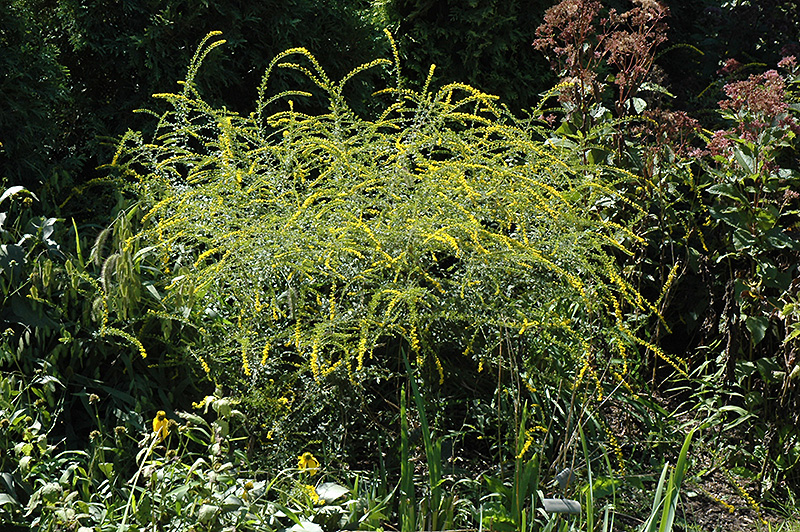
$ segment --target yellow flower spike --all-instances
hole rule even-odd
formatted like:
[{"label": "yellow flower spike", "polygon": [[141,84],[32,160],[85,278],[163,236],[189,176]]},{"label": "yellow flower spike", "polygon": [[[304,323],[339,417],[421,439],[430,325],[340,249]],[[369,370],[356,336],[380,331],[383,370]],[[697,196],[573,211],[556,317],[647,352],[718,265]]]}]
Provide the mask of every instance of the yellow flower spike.
[{"label": "yellow flower spike", "polygon": [[312,477],[317,473],[320,466],[318,461],[311,452],[305,452],[298,457],[298,469],[307,470]]},{"label": "yellow flower spike", "polygon": [[153,431],[160,440],[164,440],[169,434],[168,424],[169,420],[167,419],[165,411],[162,410],[157,412],[157,413],[153,420]]}]

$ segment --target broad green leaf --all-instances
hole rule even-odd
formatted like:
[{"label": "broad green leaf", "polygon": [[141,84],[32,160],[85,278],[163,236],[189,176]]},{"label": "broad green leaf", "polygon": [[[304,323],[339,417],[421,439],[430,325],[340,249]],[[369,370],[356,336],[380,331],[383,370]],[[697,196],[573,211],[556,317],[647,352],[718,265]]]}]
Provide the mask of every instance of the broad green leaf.
[{"label": "broad green leaf", "polygon": [[234,511],[244,506],[245,506],[245,502],[240,498],[234,495],[229,495],[222,501],[221,506],[224,511],[229,512]]},{"label": "broad green leaf", "polygon": [[711,186],[706,189],[710,194],[727,197],[735,200],[739,202],[746,203],[748,200],[741,192],[738,187],[731,183],[719,183]]},{"label": "broad green leaf", "polygon": [[800,249],[800,241],[797,240],[787,235],[778,227],[774,227],[764,235],[764,242],[770,245],[768,246],[773,249],[785,249],[787,248],[796,250]]},{"label": "broad green leaf", "polygon": [[98,467],[103,473],[107,479],[112,480],[114,475],[113,466],[113,462],[102,462],[98,463]]},{"label": "broad green leaf", "polygon": [[189,483],[190,475],[186,475],[186,482],[188,483],[179,486],[168,492],[166,495],[168,499],[173,499],[177,501],[181,501],[185,499],[187,494],[192,486]]},{"label": "broad green leaf", "polygon": [[589,114],[594,118],[597,119],[601,118],[608,113],[610,113],[610,110],[602,105],[598,105],[591,109]]},{"label": "broad green leaf", "polygon": [[675,98],[676,96],[668,91],[666,88],[656,83],[650,82],[643,82],[639,88],[641,90],[654,92],[658,93],[663,94],[671,98]]},{"label": "broad green leaf", "polygon": [[7,504],[19,505],[18,501],[17,501],[9,495],[4,493],[0,493],[0,507]]},{"label": "broad green leaf", "polygon": [[[593,493],[593,498],[597,499],[613,495],[614,491],[625,483],[625,479],[621,478],[603,477],[596,477],[591,486]],[[589,489],[587,485],[583,490]]]},{"label": "broad green leaf", "polygon": [[198,511],[197,516],[197,520],[201,523],[208,523],[212,521],[220,509],[217,505],[203,504]]},{"label": "broad green leaf", "polygon": [[598,148],[593,148],[588,151],[587,157],[587,161],[591,164],[605,164],[610,154],[611,153],[606,150]]},{"label": "broad green leaf", "polygon": [[752,316],[747,316],[745,320],[746,327],[751,333],[754,345],[756,345],[761,342],[764,338],[769,325],[769,321],[766,317],[760,316],[756,317]]},{"label": "broad green leaf", "polygon": [[733,244],[736,251],[742,251],[750,249],[754,247],[756,243],[756,240],[750,232],[746,230],[742,229],[738,229],[733,232],[732,238]]},{"label": "broad green leaf", "polygon": [[27,326],[45,329],[57,329],[59,325],[40,309],[35,309],[32,305],[30,300],[24,297],[17,295],[11,296],[11,320],[17,323],[23,324]]},{"label": "broad green leaf", "polygon": [[329,503],[335,500],[349,492],[349,489],[333,482],[326,482],[317,487],[316,490],[319,497]]},{"label": "broad green leaf", "polygon": [[32,384],[39,385],[44,385],[50,383],[54,383],[59,385],[63,387],[63,384],[55,377],[51,375],[43,375],[38,377],[34,380]]},{"label": "broad green leaf", "polygon": [[721,221],[734,228],[743,228],[747,226],[747,224],[741,211],[735,207],[724,207],[715,205],[711,205],[708,209],[710,215],[714,218]]},{"label": "broad green leaf", "polygon": [[300,522],[287,529],[287,532],[324,532],[324,529],[319,525],[313,522],[305,520],[301,520]]},{"label": "broad green leaf", "polygon": [[647,105],[646,100],[640,98],[635,97],[631,99],[631,103],[634,110],[637,115],[642,113],[646,109]]}]

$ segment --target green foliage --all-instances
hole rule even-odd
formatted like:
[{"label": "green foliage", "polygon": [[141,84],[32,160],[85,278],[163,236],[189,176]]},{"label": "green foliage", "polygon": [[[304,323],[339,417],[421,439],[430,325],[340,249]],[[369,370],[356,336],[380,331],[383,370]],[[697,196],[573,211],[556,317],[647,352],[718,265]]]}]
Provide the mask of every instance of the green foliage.
[{"label": "green foliage", "polygon": [[[311,530],[376,529],[386,510],[386,494],[382,494],[368,481],[356,479],[347,487],[341,484],[346,477],[326,469],[320,476],[291,466],[272,474],[253,470],[241,444],[248,439],[243,416],[232,399],[218,394],[207,397],[198,405],[202,413],[176,412],[181,421],[168,420],[168,435],[163,439],[147,429],[138,442],[133,427],[120,425],[109,431],[98,425],[86,450],[57,452],[47,435],[58,415],[58,407],[48,416],[44,407],[31,410],[18,409],[21,397],[62,385],[54,379],[40,379],[23,389],[15,388],[20,382],[4,376],[0,381],[0,410],[5,418],[4,439],[19,465],[15,469],[4,462],[0,492],[0,517],[5,525],[28,525],[46,529],[141,530],[164,527],[168,530],[184,530],[193,524],[203,530],[279,530],[293,525]],[[134,472],[125,467],[125,461],[136,463]]]},{"label": "green foliage", "polygon": [[[764,494],[782,492],[783,479],[794,485],[796,436],[796,421],[786,416],[787,406],[796,403],[794,335],[797,250],[796,223],[797,135],[796,62],[789,57],[780,62],[783,71],[748,75],[763,66],[714,62],[718,78],[710,87],[701,87],[707,100],[718,100],[721,88],[727,98],[719,103],[720,111],[702,123],[683,112],[664,108],[668,105],[696,106],[698,100],[686,98],[687,86],[675,87],[654,62],[669,69],[672,55],[705,51],[683,46],[656,57],[654,48],[630,46],[614,32],[604,32],[614,19],[592,21],[603,8],[599,3],[565,1],[554,7],[537,44],[561,61],[555,62],[570,84],[558,87],[562,121],[556,119],[551,141],[588,162],[608,161],[631,171],[637,177],[626,183],[624,198],[641,204],[648,213],[640,217],[635,231],[649,242],[632,257],[618,256],[619,264],[636,279],[634,283],[658,310],[645,328],[648,339],[668,351],[688,354],[689,363],[702,380],[683,383],[679,390],[697,390],[698,404],[691,400],[681,408],[697,407],[728,434],[714,444],[729,451],[720,461],[751,470]],[[648,75],[629,87],[620,82],[619,70],[607,60],[609,50],[629,55]],[[674,368],[660,363],[658,355],[639,360],[650,367],[652,387],[663,387]],[[750,459],[739,460],[740,440],[727,440],[746,424],[754,437]],[[776,52],[777,33],[739,44],[760,47],[761,58]],[[609,203],[609,217],[627,219],[631,216],[622,202]],[[759,11],[762,7],[745,2],[720,6],[733,11]],[[662,10],[651,2],[631,10],[647,9]],[[638,32],[623,28],[634,42]],[[666,30],[661,24],[648,39]],[[718,131],[703,131],[702,125]]]},{"label": "green foliage", "polygon": [[32,13],[25,9],[22,2],[10,1],[0,6],[0,46],[3,50],[0,60],[0,69],[4,74],[0,81],[0,149],[0,184],[7,180],[16,185],[24,185],[33,190],[49,180],[54,170],[53,154],[61,151],[63,121],[68,118],[60,113],[71,102],[68,87],[69,76],[67,70],[58,62],[58,50],[40,34],[40,23]]},{"label": "green foliage", "polygon": [[735,59],[744,66],[748,75],[762,70],[765,65],[771,65],[788,55],[798,55],[800,36],[798,30],[800,19],[796,3],[792,0],[741,1],[711,0],[690,3],[677,0],[663,2],[670,7],[670,42],[677,45],[690,45],[697,48],[681,46],[663,57],[658,63],[668,77],[670,89],[677,97],[676,106],[702,114],[707,127],[714,119],[712,110],[721,96],[721,90],[731,72],[722,68],[727,60]]},{"label": "green foliage", "polygon": [[[253,87],[257,86],[261,61],[291,46],[302,45],[325,57],[332,67],[343,73],[352,68],[349,57],[368,55],[380,33],[364,23],[359,15],[360,5],[350,2],[275,1],[244,5],[238,2],[208,2],[200,0],[174,0],[156,5],[146,0],[127,1],[122,4],[113,1],[83,2],[72,0],[18,0],[20,11],[38,18],[41,35],[57,52],[57,62],[70,72],[70,126],[66,143],[77,147],[98,166],[110,158],[108,138],[118,136],[135,123],[130,112],[146,105],[152,94],[170,90],[181,76],[192,55],[197,37],[213,30],[225,30],[233,53],[208,60],[205,79],[214,79],[206,92],[216,103],[236,109],[253,100]],[[92,177],[99,177],[91,168],[84,168],[85,175],[75,177],[76,185],[83,185]]]},{"label": "green foliage", "polygon": [[[140,268],[147,256],[108,252],[117,237],[124,239],[131,220],[124,215],[92,246],[81,237],[77,224],[64,224],[62,220],[37,216],[37,197],[18,185],[0,194],[0,243],[0,317],[4,325],[0,346],[0,368],[25,384],[47,378],[59,384],[48,392],[46,404],[52,407],[49,435],[81,447],[98,421],[85,413],[96,411],[102,423],[142,426],[139,412],[183,404],[184,395],[198,388],[192,375],[178,368],[171,357],[168,338],[183,334],[179,326],[170,329],[172,322],[146,310],[141,292],[147,293],[151,282]],[[103,398],[98,407],[90,408],[89,396]]]},{"label": "green foliage", "polygon": [[[749,359],[753,356],[752,350],[769,336],[770,318],[790,301],[795,292],[794,281],[798,274],[796,266],[800,244],[790,231],[800,212],[795,190],[800,182],[800,175],[792,160],[797,152],[796,130],[800,125],[795,113],[800,109],[796,103],[792,108],[786,103],[785,80],[774,70],[762,75],[726,85],[729,99],[723,102],[723,116],[735,125],[731,131],[717,131],[709,144],[714,163],[707,168],[715,183],[706,189],[711,199],[708,207],[710,216],[718,221],[723,241],[717,248],[716,262],[723,262],[733,274],[733,295],[740,314],[731,318],[743,322],[750,340]],[[777,332],[778,338],[785,337],[786,332]]]},{"label": "green foliage", "polygon": [[[689,308],[676,307],[675,318],[686,320],[686,329],[696,335],[694,344],[687,346],[695,352],[697,409],[705,413],[721,433],[735,434],[737,425],[749,425],[754,444],[749,464],[754,464],[764,495],[789,484],[782,481],[795,479],[796,416],[786,414],[794,411],[798,393],[792,377],[795,368],[796,339],[792,334],[794,319],[792,302],[795,298],[799,246],[795,231],[797,221],[797,105],[790,93],[797,80],[791,60],[784,63],[783,76],[774,70],[725,85],[727,99],[720,102],[722,116],[728,129],[707,133],[708,151],[696,150],[697,158],[659,170],[668,180],[677,185],[664,196],[674,203],[668,208],[685,220],[679,232],[677,227],[667,231],[672,235],[673,251],[681,255],[688,268],[675,288],[678,294],[692,286],[702,288],[705,296],[692,302]],[[728,451],[720,460],[732,467],[740,465],[738,443],[731,448],[719,440],[716,447]],[[686,236],[681,244],[676,238],[681,232]],[[697,176],[685,173],[700,168]]]},{"label": "green foliage", "polygon": [[686,436],[677,461],[674,468],[670,473],[668,481],[666,476],[669,471],[669,463],[665,465],[656,488],[650,516],[641,528],[641,532],[670,532],[673,528],[680,491],[688,466],[688,453],[695,430],[691,430]]},{"label": "green foliage", "polygon": [[[209,2],[202,0],[171,0],[157,5],[148,0],[83,2],[75,0],[14,0],[3,4],[0,13],[2,55],[0,66],[6,74],[0,82],[0,102],[4,111],[0,119],[0,179],[7,179],[6,185],[24,185],[41,199],[43,212],[50,216],[75,216],[86,223],[108,225],[119,194],[97,168],[111,158],[116,141],[129,127],[145,127],[131,112],[148,104],[152,94],[171,90],[190,60],[198,36],[219,28],[226,32],[233,54],[210,58],[204,73],[214,83],[201,83],[214,103],[238,110],[252,101],[264,60],[289,47],[303,45],[326,59],[326,63],[341,76],[356,64],[352,57],[370,56],[381,33],[361,14],[367,6],[356,2],[300,0],[276,1],[247,5],[236,2]],[[371,85],[363,78],[353,85],[354,107],[359,108]],[[280,83],[291,85],[297,80],[290,75]],[[318,110],[321,102],[309,102],[310,108]]]},{"label": "green foliage", "polygon": [[539,493],[540,457],[535,454],[530,458],[526,456],[533,440],[532,435],[536,428],[526,430],[528,409],[523,405],[522,415],[516,436],[514,464],[508,479],[486,475],[482,479],[486,485],[487,494],[481,501],[479,517],[482,525],[488,529],[502,531],[529,530],[528,526],[535,524],[535,511],[537,492]]},{"label": "green foliage", "polygon": [[[16,113],[33,108],[33,120],[3,140],[7,155],[36,149],[13,163],[37,169],[40,189],[8,188],[0,198],[2,318],[7,325],[0,344],[0,421],[4,453],[0,458],[0,517],[12,523],[54,528],[162,528],[301,530],[376,529],[388,523],[402,530],[481,527],[497,530],[613,529],[616,506],[652,483],[655,493],[644,530],[672,529],[692,431],[675,453],[667,410],[638,394],[647,370],[654,388],[664,388],[667,375],[681,375],[681,396],[710,429],[698,444],[761,520],[759,501],[739,481],[746,478],[772,499],[790,500],[800,461],[797,429],[783,412],[796,412],[800,307],[797,291],[797,64],[784,60],[785,75],[727,71],[726,99],[712,134],[683,112],[664,109],[665,103],[683,104],[660,70],[684,46],[659,57],[655,51],[666,35],[665,11],[653,1],[606,15],[599,4],[569,0],[551,9],[536,44],[567,79],[538,100],[526,51],[534,26],[516,3],[454,6],[395,1],[378,5],[294,2],[291,10],[175,0],[154,11],[148,2],[84,6],[79,1],[28,1],[0,8],[15,40],[5,60],[11,73],[30,61],[38,78],[19,77],[41,97],[10,102]],[[110,167],[114,177],[74,191],[75,197],[89,198],[95,184],[112,183],[113,220],[99,227],[38,215],[73,177],[52,169],[88,137],[129,127]],[[561,494],[581,499],[584,514],[569,520],[547,514],[536,504],[555,484],[543,481],[572,466],[580,480]],[[154,411],[184,409],[201,386],[221,386],[199,406],[217,413],[215,421],[180,411],[167,439],[128,436],[149,431]],[[210,33],[192,59],[179,93],[164,92],[190,57],[194,36],[209,31],[220,20],[233,54],[220,54],[218,32]],[[302,467],[285,469],[303,449],[321,456],[323,483]],[[539,120],[521,120],[477,86],[507,95]],[[403,47],[375,41],[376,22],[396,24]],[[332,25],[320,38],[297,35],[321,12]],[[366,38],[346,53],[337,53],[338,31]],[[156,91],[156,111],[120,118]],[[382,47],[393,54],[352,69],[352,61]],[[267,20],[297,39],[284,43],[258,25]],[[373,471],[374,481],[332,471],[352,466]],[[573,40],[565,33],[574,14],[587,28]],[[387,73],[394,84],[367,96]],[[78,110],[65,138],[62,117]],[[29,12],[42,11],[42,22],[26,26]],[[262,57],[296,43],[265,66]],[[736,440],[745,429],[753,441],[744,447]],[[81,156],[104,158],[96,144]],[[592,9],[557,11],[567,3]],[[466,77],[472,85],[438,81]],[[66,138],[63,154],[51,139]],[[679,461],[671,477],[666,461]],[[68,82],[87,90],[69,93]]]}]

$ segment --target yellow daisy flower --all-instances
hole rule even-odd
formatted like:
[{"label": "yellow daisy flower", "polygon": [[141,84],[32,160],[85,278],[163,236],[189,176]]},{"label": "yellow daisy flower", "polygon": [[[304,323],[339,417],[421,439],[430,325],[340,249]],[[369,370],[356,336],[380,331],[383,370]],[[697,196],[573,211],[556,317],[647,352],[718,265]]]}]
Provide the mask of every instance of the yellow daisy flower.
[{"label": "yellow daisy flower", "polygon": [[298,457],[298,468],[302,470],[308,470],[311,476],[315,475],[318,470],[320,465],[318,461],[311,452],[305,452]]},{"label": "yellow daisy flower", "polygon": [[153,432],[162,440],[166,438],[169,435],[168,422],[165,411],[158,411],[152,422],[153,426]]}]

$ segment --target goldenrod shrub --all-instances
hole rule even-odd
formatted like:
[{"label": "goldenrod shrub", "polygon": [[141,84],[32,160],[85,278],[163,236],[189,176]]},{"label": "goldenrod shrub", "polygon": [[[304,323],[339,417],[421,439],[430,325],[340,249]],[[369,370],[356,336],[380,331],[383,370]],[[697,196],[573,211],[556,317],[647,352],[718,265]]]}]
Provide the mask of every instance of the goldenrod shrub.
[{"label": "goldenrod shrub", "polygon": [[[478,366],[494,354],[504,337],[522,339],[522,358],[543,368],[554,360],[576,380],[600,386],[599,371],[624,381],[632,348],[648,344],[636,336],[631,316],[652,314],[654,308],[624,279],[613,258],[643,242],[625,226],[606,217],[604,204],[627,201],[616,192],[616,183],[627,178],[621,170],[566,162],[580,159],[549,142],[535,120],[519,120],[505,111],[497,98],[456,82],[436,92],[404,90],[399,84],[375,92],[375,117],[358,117],[347,105],[345,89],[348,79],[369,68],[383,68],[399,76],[399,60],[380,59],[361,66],[340,81],[332,81],[305,49],[290,49],[274,59],[265,73],[254,112],[247,117],[207,105],[192,81],[207,51],[223,42],[211,33],[200,47],[180,93],[155,95],[170,104],[151,140],[134,131],[125,136],[114,163],[136,192],[145,213],[136,245],[160,256],[167,277],[163,302],[183,320],[191,321],[209,341],[191,351],[214,379],[232,375],[263,383],[287,380],[287,374],[313,376],[319,383],[334,373],[357,383],[366,366],[381,366],[377,346],[397,338],[417,362],[445,379],[450,370],[438,354],[445,343]],[[270,78],[283,67],[305,73],[313,90],[329,95],[329,113],[311,116],[300,110],[305,91],[269,95]]]}]

